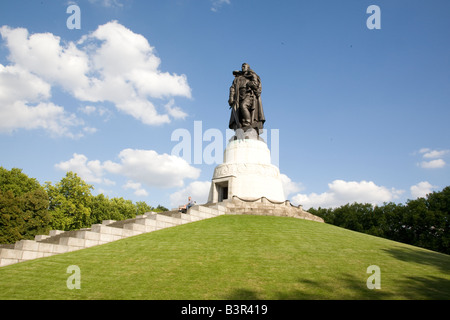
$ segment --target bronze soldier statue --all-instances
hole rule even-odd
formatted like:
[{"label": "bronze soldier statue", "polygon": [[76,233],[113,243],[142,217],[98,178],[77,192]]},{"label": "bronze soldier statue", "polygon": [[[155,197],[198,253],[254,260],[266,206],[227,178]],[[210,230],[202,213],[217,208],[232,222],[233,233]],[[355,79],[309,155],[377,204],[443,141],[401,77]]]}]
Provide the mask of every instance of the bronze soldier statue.
[{"label": "bronze soldier statue", "polygon": [[251,128],[255,129],[258,134],[262,133],[262,131],[265,120],[261,99],[261,81],[259,77],[250,67],[247,63],[242,63],[242,71],[232,71],[235,78],[230,88],[230,93],[228,102],[232,110],[229,124],[229,128],[234,130],[239,129],[246,131]]}]

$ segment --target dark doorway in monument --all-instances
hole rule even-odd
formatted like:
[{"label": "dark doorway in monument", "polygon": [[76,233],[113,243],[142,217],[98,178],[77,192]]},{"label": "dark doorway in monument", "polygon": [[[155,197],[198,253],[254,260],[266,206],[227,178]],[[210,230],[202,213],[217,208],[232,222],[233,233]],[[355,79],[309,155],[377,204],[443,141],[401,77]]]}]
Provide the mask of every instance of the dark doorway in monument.
[{"label": "dark doorway in monument", "polygon": [[229,199],[228,198],[228,186],[224,187],[222,187],[222,192],[221,201]]},{"label": "dark doorway in monument", "polygon": [[224,182],[216,183],[216,185],[218,197],[218,202],[221,202],[228,199],[228,181],[222,181]]}]

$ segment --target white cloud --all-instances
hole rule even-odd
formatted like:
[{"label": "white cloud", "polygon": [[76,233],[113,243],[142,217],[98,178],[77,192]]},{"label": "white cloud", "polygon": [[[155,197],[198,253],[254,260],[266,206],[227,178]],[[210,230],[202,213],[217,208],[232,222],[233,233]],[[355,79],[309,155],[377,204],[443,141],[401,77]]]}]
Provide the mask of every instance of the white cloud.
[{"label": "white cloud", "polygon": [[96,133],[98,130],[97,128],[91,127],[84,127],[83,130],[83,132],[90,134]]},{"label": "white cloud", "polygon": [[419,150],[419,153],[426,153],[432,150],[428,148],[423,148]]},{"label": "white cloud", "polygon": [[449,153],[449,150],[439,150],[441,151],[435,150],[431,150],[433,151],[428,152],[423,155],[424,158],[438,158],[442,157],[446,154]]},{"label": "white cloud", "polygon": [[11,29],[7,26],[3,26],[0,30],[0,32],[10,52],[9,60],[18,66],[27,70],[49,82],[60,85],[65,89],[69,91],[73,88],[78,88],[88,86],[88,78],[86,74],[89,70],[89,63],[87,55],[83,52],[79,50],[73,42],[69,42],[65,45],[61,45],[61,38],[50,33],[39,33],[30,35],[26,29],[22,28]]},{"label": "white cloud", "polygon": [[185,179],[196,179],[200,174],[200,170],[189,165],[187,161],[179,157],[166,154],[158,154],[156,151],[150,150],[125,149],[119,153],[120,162],[117,167],[112,170],[131,179],[142,183],[146,185],[166,188],[175,187],[183,187]]},{"label": "white cloud", "polygon": [[121,7],[124,5],[118,0],[89,0],[89,2],[93,4],[97,4],[107,8],[116,7]]},{"label": "white cloud", "polygon": [[[429,148],[423,148],[419,150],[419,152],[425,161],[418,163],[418,167],[419,166],[426,169],[435,169],[442,168],[446,166],[446,161],[442,158],[446,155],[450,153],[450,150],[433,150]],[[434,159],[435,160],[430,160],[430,159]]]},{"label": "white cloud", "polygon": [[102,117],[104,122],[108,121],[113,117],[113,113],[107,108],[103,106],[101,106],[85,105],[78,108],[78,111],[84,114],[91,116],[97,116]]},{"label": "white cloud", "polygon": [[[165,98],[173,99],[174,96],[191,97],[191,91],[185,75],[170,74],[159,70],[161,59],[154,54],[154,49],[143,36],[135,33],[115,21],[99,26],[97,30],[81,39],[78,44],[84,46],[89,55],[90,63],[92,67],[90,71],[98,76],[90,78],[89,86],[82,87],[74,92],[77,98],[90,101],[112,101],[118,109],[132,116],[146,124],[153,125],[161,124],[170,122],[170,116],[177,118],[182,114],[179,108],[174,111],[166,108],[167,114],[160,114],[151,99],[158,101]],[[168,104],[173,103],[171,99]]]},{"label": "white cloud", "polygon": [[292,181],[288,176],[284,174],[280,174],[280,176],[283,188],[284,194],[286,198],[291,194],[301,191],[304,189],[301,183],[297,183]]},{"label": "white cloud", "polygon": [[313,208],[324,207],[338,207],[345,204],[354,202],[363,203],[380,204],[391,201],[399,197],[403,192],[402,190],[390,189],[383,186],[377,186],[373,181],[359,181],[361,182],[351,181],[336,180],[329,184],[328,183],[329,190],[320,194],[315,193],[307,194],[297,194],[292,199],[292,203],[302,205],[306,208],[315,207]]},{"label": "white cloud", "polygon": [[437,186],[434,186],[429,183],[430,182],[424,181],[410,187],[411,196],[414,198],[425,197],[425,196],[433,191],[433,189],[437,188]]},{"label": "white cloud", "polygon": [[135,190],[134,193],[135,195],[144,197],[148,196],[148,192],[143,188],[142,187],[141,183],[137,183],[132,181],[128,181],[123,187],[125,189],[131,189]]},{"label": "white cloud", "polygon": [[97,112],[97,108],[94,106],[82,106],[84,107],[80,107],[79,110],[84,113],[88,115],[95,114]]},{"label": "white cloud", "polygon": [[72,158],[67,161],[61,162],[55,165],[56,168],[63,171],[71,171],[77,173],[85,182],[90,183],[97,183],[110,185],[115,183],[108,179],[103,178],[105,171],[104,165],[98,160],[88,161],[88,159],[85,155],[81,154],[74,153]]},{"label": "white cloud", "polygon": [[446,164],[446,162],[442,159],[435,159],[437,160],[425,161],[424,161],[419,164],[420,166],[421,167],[427,169],[432,169],[443,168]]},{"label": "white cloud", "polygon": [[47,101],[51,94],[51,86],[45,81],[26,70],[18,66],[4,66],[0,63],[0,132],[11,133],[18,129],[42,129],[46,130],[55,136],[67,136],[75,138],[78,135],[72,133],[70,128],[79,126],[83,124],[82,120],[77,118],[74,114],[67,113],[64,108]]},{"label": "white cloud", "polygon": [[[93,103],[107,101],[111,102],[121,111],[148,125],[158,125],[170,122],[172,118],[176,119],[185,118],[187,114],[174,104],[173,98],[177,96],[191,98],[191,89],[188,84],[186,76],[164,72],[159,69],[161,61],[145,37],[132,31],[115,21],[100,26],[93,32],[82,37],[78,42],[66,41],[51,33],[41,33],[29,34],[27,29],[4,26],[0,28],[0,33],[9,52],[8,60],[12,63],[7,66],[0,65],[0,112],[13,118],[11,122],[2,117],[0,121],[0,131],[9,132],[22,128],[34,129],[39,128],[49,130],[55,133],[59,131],[66,135],[77,136],[71,132],[73,126],[80,126],[85,123],[72,114],[68,114],[62,106],[57,106],[51,102],[51,89],[57,86],[79,100]],[[23,124],[29,120],[20,118],[29,111],[34,112],[36,116],[42,116],[27,126]],[[81,110],[83,114],[90,115],[95,111],[91,107]],[[85,132],[95,132],[93,128],[82,129],[78,136]],[[104,5],[111,5],[117,1],[103,1]],[[20,105],[17,113],[14,105]]]},{"label": "white cloud", "polygon": [[186,204],[188,201],[188,197],[191,196],[193,201],[194,201],[198,204],[202,204],[207,202],[209,194],[211,183],[210,181],[194,181],[184,188],[170,195],[170,203],[171,207],[176,208],[180,205]]},{"label": "white cloud", "polygon": [[114,174],[128,178],[129,182],[124,186],[136,190],[141,196],[145,193],[142,185],[153,187],[167,188],[184,186],[184,180],[189,179],[196,179],[200,174],[200,170],[191,166],[183,159],[176,156],[165,154],[159,154],[155,151],[149,150],[125,149],[119,153],[120,162],[116,162],[109,160],[102,162],[98,160],[93,160],[89,161],[85,155],[75,153],[71,159],[67,161],[61,162],[55,165],[56,168],[65,171],[72,171],[78,173],[87,183],[114,184],[111,180],[104,177],[107,174]]},{"label": "white cloud", "polygon": [[4,66],[0,63],[0,88],[2,89],[0,92],[0,100],[4,103],[12,103],[19,100],[22,101],[27,101],[31,103],[36,102],[50,98],[51,94],[50,91],[52,87],[48,83],[24,69],[18,66]]},{"label": "white cloud", "polygon": [[221,5],[227,4],[229,5],[231,3],[230,0],[211,0],[212,2],[212,4],[211,11],[216,12],[223,6]]},{"label": "white cloud", "polygon": [[176,119],[185,119],[187,116],[188,115],[179,108],[180,107],[174,106],[174,101],[172,98],[165,106],[166,109],[169,115]]},{"label": "white cloud", "polygon": [[36,129],[43,129],[47,131],[53,136],[65,136],[73,138],[78,138],[83,135],[81,132],[76,134],[71,132],[70,127],[82,125],[84,123],[74,115],[66,113],[63,108],[52,103],[40,103],[36,105],[29,105],[25,102],[21,101],[13,102],[15,103],[2,105],[0,101],[0,132],[4,132],[11,133],[18,129],[25,129],[29,130]]},{"label": "white cloud", "polygon": [[420,150],[419,153],[423,154],[423,157],[428,159],[433,158],[440,158],[449,153],[450,153],[450,150],[432,150],[428,148],[424,148]]}]

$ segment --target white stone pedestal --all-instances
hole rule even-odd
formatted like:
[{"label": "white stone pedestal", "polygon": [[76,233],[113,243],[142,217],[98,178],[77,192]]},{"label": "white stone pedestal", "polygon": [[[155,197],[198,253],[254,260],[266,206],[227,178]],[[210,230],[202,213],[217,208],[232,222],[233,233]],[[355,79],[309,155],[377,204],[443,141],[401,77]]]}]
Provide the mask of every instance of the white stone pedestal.
[{"label": "white stone pedestal", "polygon": [[210,203],[214,203],[221,202],[236,196],[242,199],[252,200],[264,197],[272,201],[282,202],[286,200],[283,189],[280,176],[279,169],[271,163],[270,151],[265,142],[258,139],[243,139],[231,140],[228,144],[224,153],[224,162],[216,167],[213,176],[208,201]]}]

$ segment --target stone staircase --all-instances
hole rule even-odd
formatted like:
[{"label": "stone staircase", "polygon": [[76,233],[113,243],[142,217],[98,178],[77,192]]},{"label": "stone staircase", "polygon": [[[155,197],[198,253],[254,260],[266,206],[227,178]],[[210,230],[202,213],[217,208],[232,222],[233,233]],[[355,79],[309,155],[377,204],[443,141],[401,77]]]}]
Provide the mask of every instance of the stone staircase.
[{"label": "stone staircase", "polygon": [[219,204],[206,206],[198,205],[190,208],[187,214],[183,214],[176,211],[157,213],[150,212],[135,218],[121,221],[105,220],[100,224],[95,224],[88,228],[70,231],[65,231],[53,230],[47,235],[39,235],[35,236],[35,240],[22,240],[12,244],[0,245],[0,267],[25,261],[78,250],[102,244],[153,231],[222,215],[226,213],[227,208]]}]

